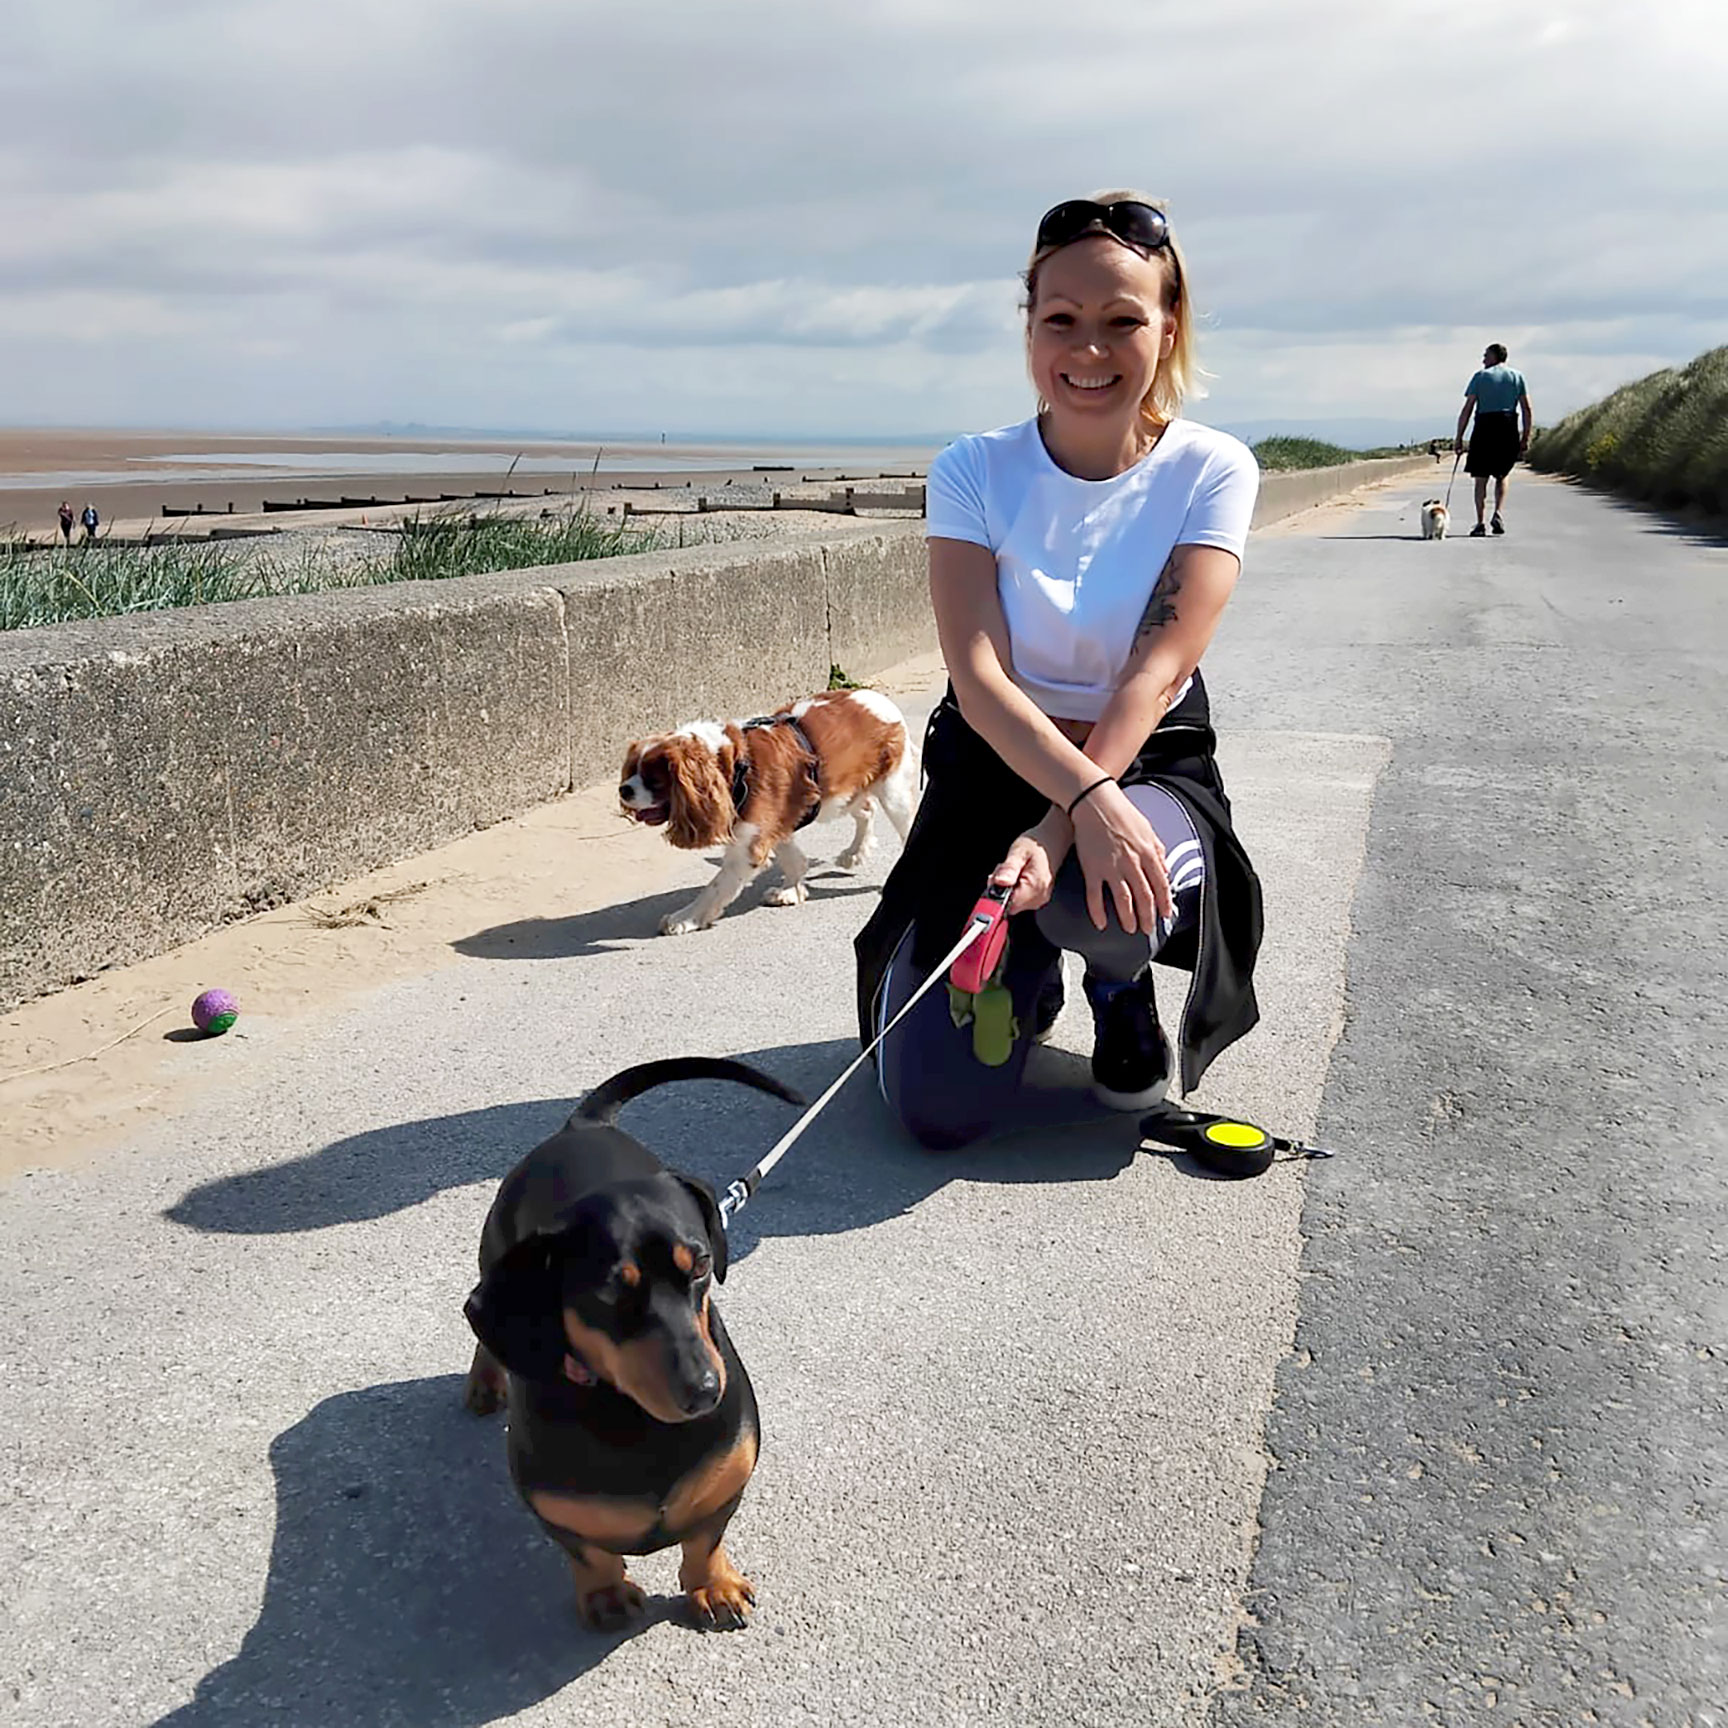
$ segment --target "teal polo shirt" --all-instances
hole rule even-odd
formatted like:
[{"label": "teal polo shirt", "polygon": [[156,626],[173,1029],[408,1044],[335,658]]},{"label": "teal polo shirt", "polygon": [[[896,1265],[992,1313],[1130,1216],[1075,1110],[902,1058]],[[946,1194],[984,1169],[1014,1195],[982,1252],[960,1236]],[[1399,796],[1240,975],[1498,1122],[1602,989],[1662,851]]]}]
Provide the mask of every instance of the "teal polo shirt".
[{"label": "teal polo shirt", "polygon": [[1466,395],[1476,399],[1478,413],[1510,412],[1517,408],[1520,398],[1526,394],[1525,380],[1517,370],[1503,363],[1476,372],[1467,387]]}]

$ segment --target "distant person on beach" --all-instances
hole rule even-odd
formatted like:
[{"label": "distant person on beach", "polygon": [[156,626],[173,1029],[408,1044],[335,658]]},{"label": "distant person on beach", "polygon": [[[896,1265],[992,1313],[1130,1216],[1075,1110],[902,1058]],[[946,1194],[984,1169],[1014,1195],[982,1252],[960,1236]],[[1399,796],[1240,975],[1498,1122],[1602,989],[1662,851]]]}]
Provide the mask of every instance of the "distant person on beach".
[{"label": "distant person on beach", "polygon": [[1455,454],[1465,451],[1465,432],[1474,411],[1475,426],[1470,439],[1466,471],[1473,477],[1476,520],[1469,537],[1482,537],[1490,530],[1484,523],[1488,479],[1496,481],[1491,530],[1496,536],[1505,532],[1502,516],[1509,472],[1515,463],[1527,453],[1533,421],[1532,407],[1523,375],[1508,365],[1508,349],[1497,342],[1484,349],[1483,366],[1469,381],[1457,425],[1454,443]]},{"label": "distant person on beach", "polygon": [[84,530],[85,542],[87,543],[96,539],[100,521],[99,513],[93,503],[87,503],[80,518]]},{"label": "distant person on beach", "polygon": [[74,522],[74,513],[68,501],[63,500],[58,509],[58,517],[59,525],[65,544],[70,545]]},{"label": "distant person on beach", "polygon": [[[1236,583],[1260,481],[1255,456],[1235,438],[1181,416],[1198,371],[1188,272],[1163,209],[1135,191],[1061,202],[1042,217],[1024,275],[1026,361],[1038,402],[1033,418],[951,443],[928,469],[926,534],[932,607],[950,681],[925,733],[926,788],[914,827],[856,946],[860,1036],[874,1040],[955,944],[986,884],[1007,892],[1008,945],[997,975],[979,990],[933,987],[878,1048],[880,1094],[906,1131],[929,1149],[957,1148],[1017,1119],[1028,1049],[1048,1033],[1063,1002],[1063,953],[1079,954],[1093,1023],[1092,1094],[1110,1110],[1147,1110],[1174,1083],[1191,1092],[1215,1057],[1257,1024],[1252,976],[1263,927],[1259,881],[1231,825],[1199,663]],[[1187,1002],[1166,1038],[1154,999],[1152,959],[1193,974]]]}]

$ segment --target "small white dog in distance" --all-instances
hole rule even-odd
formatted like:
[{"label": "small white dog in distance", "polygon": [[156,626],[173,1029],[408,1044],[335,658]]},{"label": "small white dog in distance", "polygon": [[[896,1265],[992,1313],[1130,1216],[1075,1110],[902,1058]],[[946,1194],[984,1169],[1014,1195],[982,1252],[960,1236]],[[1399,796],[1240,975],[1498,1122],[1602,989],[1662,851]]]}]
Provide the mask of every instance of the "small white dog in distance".
[{"label": "small white dog in distance", "polygon": [[828,691],[786,705],[769,715],[742,722],[692,722],[674,732],[633,741],[627,748],[618,790],[623,813],[642,824],[664,826],[669,843],[687,849],[726,846],[717,876],[694,901],[663,919],[660,933],[674,935],[709,928],[772,858],[777,861],[784,881],[765,897],[769,905],[798,905],[808,897],[803,879],[810,861],[792,837],[799,829],[826,816],[851,815],[855,824],[852,842],[835,861],[841,869],[856,869],[870,846],[874,805],[879,803],[904,842],[918,798],[916,768],[903,717],[893,702],[875,690]]},{"label": "small white dog in distance", "polygon": [[1421,537],[1425,540],[1442,540],[1446,538],[1448,525],[1448,510],[1441,499],[1429,499],[1421,505]]}]

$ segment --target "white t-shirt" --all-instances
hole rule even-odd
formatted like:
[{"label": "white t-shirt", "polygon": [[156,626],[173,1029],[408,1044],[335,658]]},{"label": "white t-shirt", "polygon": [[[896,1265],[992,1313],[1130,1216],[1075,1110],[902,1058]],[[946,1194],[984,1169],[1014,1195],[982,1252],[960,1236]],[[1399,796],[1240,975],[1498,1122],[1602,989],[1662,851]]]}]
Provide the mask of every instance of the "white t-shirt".
[{"label": "white t-shirt", "polygon": [[941,451],[928,472],[926,536],[982,545],[996,555],[999,597],[1010,637],[1013,679],[1047,715],[1096,721],[1117,689],[1154,585],[1175,545],[1215,546],[1242,557],[1258,489],[1259,467],[1249,448],[1228,434],[1182,419],[1171,421],[1149,455],[1120,475],[1096,482],[1069,475],[1050,458],[1034,420],[961,439]]}]

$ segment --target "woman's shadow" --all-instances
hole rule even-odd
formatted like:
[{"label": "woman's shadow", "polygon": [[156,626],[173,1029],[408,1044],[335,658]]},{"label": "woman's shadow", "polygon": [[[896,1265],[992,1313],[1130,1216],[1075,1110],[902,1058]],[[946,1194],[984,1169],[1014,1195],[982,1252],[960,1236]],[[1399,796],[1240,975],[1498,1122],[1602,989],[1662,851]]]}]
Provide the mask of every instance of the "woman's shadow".
[{"label": "woman's shadow", "polygon": [[[236,1655],[203,1678],[192,1701],[161,1719],[156,1728],[233,1728],[267,1721],[297,1728],[377,1728],[411,1722],[419,1728],[466,1728],[513,1715],[552,1695],[602,1661],[619,1640],[587,1633],[577,1619],[569,1568],[508,1490],[497,1423],[479,1421],[462,1409],[460,1376],[387,1383],[330,1397],[278,1437],[270,1449],[278,1509],[262,1610]],[[662,1598],[647,1623],[672,1611]]]}]

